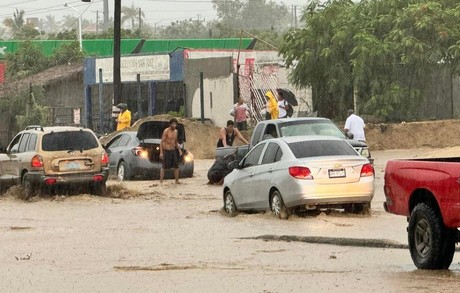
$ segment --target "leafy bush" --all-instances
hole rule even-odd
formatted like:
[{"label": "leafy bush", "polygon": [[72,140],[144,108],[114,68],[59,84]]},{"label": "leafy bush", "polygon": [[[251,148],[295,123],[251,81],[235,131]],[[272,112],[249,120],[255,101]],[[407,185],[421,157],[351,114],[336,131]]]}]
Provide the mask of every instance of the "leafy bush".
[{"label": "leafy bush", "polygon": [[34,44],[29,40],[21,43],[21,45],[17,51],[6,55],[7,67],[6,73],[7,77],[16,78],[23,78],[46,69],[49,65],[49,62],[47,58],[42,52],[38,45]]},{"label": "leafy bush", "polygon": [[51,62],[53,65],[57,65],[66,64],[74,62],[81,62],[84,57],[83,53],[80,49],[80,45],[78,41],[72,41],[72,42],[64,44],[59,47],[55,49],[54,48],[53,54],[51,57]]}]

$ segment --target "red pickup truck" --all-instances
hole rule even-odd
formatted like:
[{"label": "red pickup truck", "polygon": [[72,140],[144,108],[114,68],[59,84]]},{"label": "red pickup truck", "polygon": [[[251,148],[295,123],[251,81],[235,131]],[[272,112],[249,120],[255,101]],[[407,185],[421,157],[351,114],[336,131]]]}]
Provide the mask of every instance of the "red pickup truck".
[{"label": "red pickup truck", "polygon": [[460,231],[456,228],[460,227],[460,158],[432,158],[428,159],[396,160],[388,161],[385,168],[384,189],[386,200],[384,207],[387,212],[408,217],[408,243],[412,259],[416,267],[420,269],[448,269],[452,261],[456,243],[460,241]]}]

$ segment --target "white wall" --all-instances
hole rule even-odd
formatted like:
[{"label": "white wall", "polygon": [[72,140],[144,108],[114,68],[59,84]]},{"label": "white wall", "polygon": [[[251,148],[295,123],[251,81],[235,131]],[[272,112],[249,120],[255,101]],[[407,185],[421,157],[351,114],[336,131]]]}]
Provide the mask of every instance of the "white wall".
[{"label": "white wall", "polygon": [[[233,117],[228,114],[233,104],[233,75],[228,75],[230,76],[210,79],[205,78],[203,83],[204,87],[204,117],[213,121],[215,125],[222,127],[226,125],[227,120],[233,120]],[[194,118],[201,118],[200,89],[196,88],[192,95],[192,103],[191,116]]]}]

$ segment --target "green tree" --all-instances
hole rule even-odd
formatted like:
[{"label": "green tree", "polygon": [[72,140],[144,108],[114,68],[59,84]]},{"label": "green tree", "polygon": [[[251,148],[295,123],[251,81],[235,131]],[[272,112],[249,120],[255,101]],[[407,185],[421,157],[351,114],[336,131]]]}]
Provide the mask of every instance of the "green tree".
[{"label": "green tree", "polygon": [[84,55],[82,51],[80,50],[80,46],[78,41],[73,41],[62,45],[54,50],[52,55],[50,58],[50,62],[52,65],[56,65],[72,63],[77,62],[82,62]]},{"label": "green tree", "polygon": [[187,20],[176,21],[171,23],[167,26],[157,30],[156,35],[158,38],[173,39],[179,39],[202,38],[209,38],[209,29],[203,21],[193,20],[192,18]]},{"label": "green tree", "polygon": [[458,73],[460,66],[460,34],[460,2],[453,0],[433,1],[419,0],[369,0],[358,3],[348,0],[329,1],[323,6],[316,0],[308,5],[302,18],[304,26],[286,33],[280,51],[289,66],[293,68],[291,79],[298,86],[311,86],[313,91],[313,105],[320,115],[338,118],[344,118],[345,109],[353,106],[353,95],[356,94],[361,110],[388,120],[410,119],[416,116],[417,106],[422,100],[426,86],[421,80],[428,75],[446,69],[453,73]]},{"label": "green tree", "polygon": [[216,9],[219,20],[221,23],[222,27],[232,28],[238,31],[242,29],[249,30],[269,30],[271,29],[283,31],[285,29],[285,25],[290,18],[290,16],[286,5],[282,4],[278,4],[272,0],[268,1],[264,0],[253,0],[243,1],[239,0],[229,1],[225,1],[213,0],[213,7]]},{"label": "green tree", "polygon": [[48,67],[49,63],[47,57],[42,53],[42,49],[37,45],[28,40],[22,42],[18,50],[13,53],[6,54],[7,69],[6,74],[8,77],[15,78],[23,78],[40,71]]}]

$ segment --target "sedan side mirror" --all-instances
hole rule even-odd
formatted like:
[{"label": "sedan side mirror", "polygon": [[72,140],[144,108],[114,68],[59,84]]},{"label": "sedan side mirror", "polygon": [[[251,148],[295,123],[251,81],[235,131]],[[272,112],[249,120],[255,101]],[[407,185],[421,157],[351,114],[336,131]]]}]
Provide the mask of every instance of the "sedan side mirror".
[{"label": "sedan side mirror", "polygon": [[230,170],[237,169],[241,169],[241,165],[240,165],[238,160],[233,160],[235,161],[230,161],[232,162],[228,163],[228,167]]}]

